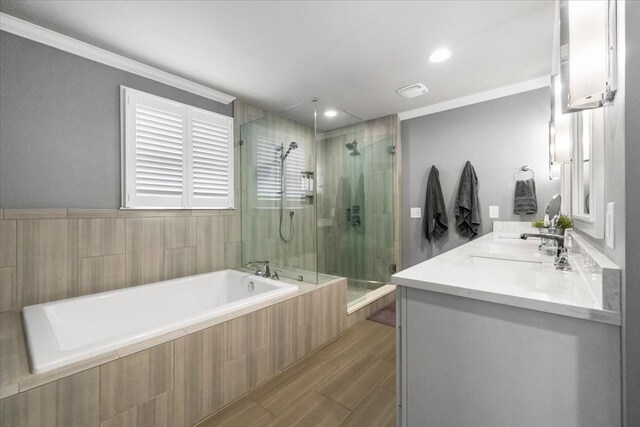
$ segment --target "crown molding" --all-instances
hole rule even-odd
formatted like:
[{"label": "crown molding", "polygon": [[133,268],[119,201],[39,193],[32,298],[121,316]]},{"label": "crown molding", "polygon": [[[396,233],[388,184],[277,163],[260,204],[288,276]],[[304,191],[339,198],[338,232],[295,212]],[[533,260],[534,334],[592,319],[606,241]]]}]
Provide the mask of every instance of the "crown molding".
[{"label": "crown molding", "polygon": [[435,113],[462,107],[508,96],[550,86],[550,76],[545,76],[539,78],[482,92],[419,108],[402,112],[398,114],[400,120],[406,120]]},{"label": "crown molding", "polygon": [[199,84],[167,72],[78,40],[6,14],[0,12],[0,30],[56,48],[87,59],[153,80],[224,104],[231,104],[235,97],[206,86]]}]

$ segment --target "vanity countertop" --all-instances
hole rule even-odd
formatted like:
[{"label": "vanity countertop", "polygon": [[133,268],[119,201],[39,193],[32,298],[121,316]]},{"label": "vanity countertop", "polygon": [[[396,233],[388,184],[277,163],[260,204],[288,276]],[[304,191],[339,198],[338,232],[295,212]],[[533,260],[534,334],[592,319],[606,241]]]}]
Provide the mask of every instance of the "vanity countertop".
[{"label": "vanity countertop", "polygon": [[454,249],[402,271],[392,276],[392,282],[397,285],[491,302],[616,325],[620,325],[620,311],[605,310],[602,304],[602,295],[599,299],[593,292],[593,276],[577,268],[572,271],[566,272],[556,270],[553,263],[554,256],[540,254],[538,250],[539,239],[520,240],[517,236],[492,232]]}]

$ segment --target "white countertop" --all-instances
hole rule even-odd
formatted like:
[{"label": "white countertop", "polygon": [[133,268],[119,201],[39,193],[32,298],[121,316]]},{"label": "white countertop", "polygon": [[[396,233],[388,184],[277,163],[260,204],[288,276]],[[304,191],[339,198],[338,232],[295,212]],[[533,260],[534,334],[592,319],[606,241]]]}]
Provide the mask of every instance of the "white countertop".
[{"label": "white countertop", "polygon": [[620,325],[620,312],[604,310],[582,274],[577,270],[566,272],[556,270],[553,264],[553,256],[543,255],[538,251],[539,239],[522,240],[499,233],[490,233],[466,244],[400,272],[392,276],[392,284],[475,299],[611,324]]}]

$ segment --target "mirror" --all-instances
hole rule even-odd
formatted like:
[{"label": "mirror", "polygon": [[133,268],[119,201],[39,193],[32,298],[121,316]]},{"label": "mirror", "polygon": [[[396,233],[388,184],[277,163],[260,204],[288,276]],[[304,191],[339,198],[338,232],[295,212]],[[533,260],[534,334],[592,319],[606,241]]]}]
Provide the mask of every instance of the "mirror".
[{"label": "mirror", "polygon": [[560,195],[556,193],[549,202],[546,209],[545,213],[549,220],[552,220],[560,214],[562,199]]},{"label": "mirror", "polygon": [[573,115],[572,120],[573,159],[572,166],[572,209],[575,227],[596,238],[604,238],[604,109],[586,110]]},{"label": "mirror", "polygon": [[561,174],[562,165],[571,163],[572,157],[571,130],[571,114],[563,114],[561,103],[561,86],[560,75],[553,75],[551,78],[551,101],[549,129],[549,180],[559,178]]},{"label": "mirror", "polygon": [[589,216],[591,211],[591,200],[590,196],[591,182],[590,169],[592,122],[590,112],[585,111],[578,114],[576,118],[576,134],[575,136],[577,140],[575,145],[576,149],[574,158],[577,178],[579,183],[574,194],[576,201],[574,208],[574,213],[580,215]]}]

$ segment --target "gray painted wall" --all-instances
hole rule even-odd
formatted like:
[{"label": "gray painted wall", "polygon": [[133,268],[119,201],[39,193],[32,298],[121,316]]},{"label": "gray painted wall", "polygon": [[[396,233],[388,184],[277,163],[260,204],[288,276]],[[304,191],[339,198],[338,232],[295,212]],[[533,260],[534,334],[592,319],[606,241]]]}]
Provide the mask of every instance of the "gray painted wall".
[{"label": "gray painted wall", "polygon": [[[640,4],[634,1],[619,3],[618,36],[620,52],[626,52],[626,57],[619,57],[618,78],[618,90],[613,103],[605,107],[605,203],[615,202],[615,249],[608,248],[604,239],[594,239],[587,235],[582,234],[622,268],[623,290],[622,296],[623,304],[623,370],[625,370],[623,386],[626,390],[626,402],[624,409],[627,414],[627,425],[632,426],[640,425],[640,407],[636,402],[640,402],[640,266],[640,234],[638,230],[640,226],[640,169],[637,165],[640,161],[640,143],[638,139],[640,111],[638,99],[640,95],[640,59],[638,53],[640,46],[640,32],[637,24],[640,20]],[[620,41],[625,40],[626,50]]]},{"label": "gray painted wall", "polygon": [[[560,190],[558,180],[548,181],[548,122],[550,114],[549,89],[545,88],[438,113],[403,121],[401,126],[402,150],[402,266],[406,268],[465,243],[455,231],[454,207],[460,175],[465,162],[469,160],[475,168],[479,182],[479,196],[482,218],[481,235],[492,231],[492,222],[489,218],[489,205],[497,205],[500,209],[500,220],[523,220],[530,221],[535,217],[542,217],[548,200]],[[410,219],[409,214],[410,207],[424,207],[427,177],[432,164],[439,169],[442,188],[446,203],[449,222],[449,231],[446,237],[440,241],[429,244],[422,234],[422,219]],[[525,163],[535,171],[538,201],[538,215],[519,216],[513,214],[514,172]]]},{"label": "gray painted wall", "polygon": [[626,45],[625,120],[626,143],[624,144],[626,157],[625,178],[625,203],[626,239],[625,256],[626,260],[624,273],[625,281],[623,336],[625,360],[626,398],[626,426],[640,426],[640,24],[640,2],[628,1],[626,5]]},{"label": "gray painted wall", "polygon": [[129,73],[94,62],[5,32],[0,33],[0,208],[120,208],[120,149],[119,86],[123,85],[205,109],[232,116],[232,104],[226,105]]}]

